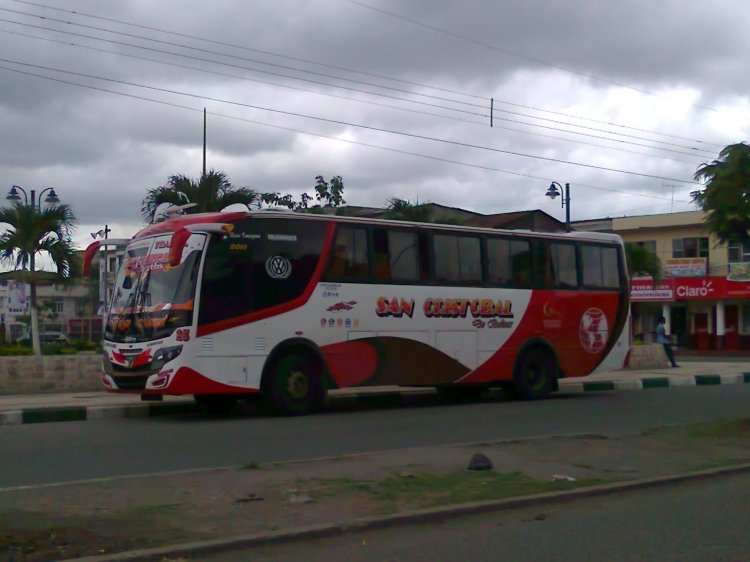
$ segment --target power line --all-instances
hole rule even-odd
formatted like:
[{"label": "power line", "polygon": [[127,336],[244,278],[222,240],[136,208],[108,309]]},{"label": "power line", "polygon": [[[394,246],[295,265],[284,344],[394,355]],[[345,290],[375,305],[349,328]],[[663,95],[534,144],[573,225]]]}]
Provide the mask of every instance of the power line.
[{"label": "power line", "polygon": [[[406,99],[382,93],[375,92],[334,84],[263,70],[245,67],[240,65],[179,53],[164,50],[111,39],[105,39],[89,35],[4,19],[0,17],[0,22],[4,22],[84,38],[163,54],[226,66],[233,68],[320,85],[366,94],[418,105],[446,110],[475,116],[488,117],[487,113],[479,113],[440,105],[423,101]],[[588,137],[620,144],[625,144],[694,157],[700,156],[692,152],[687,152],[605,136],[587,133],[513,119],[498,117],[496,120],[561,132],[568,134]],[[156,61],[165,64],[183,67],[175,63]],[[322,95],[338,96],[324,92],[316,92]],[[84,48],[98,50],[97,48],[88,46],[80,46]],[[21,35],[20,33],[3,30],[3,32]],[[278,85],[282,87],[299,89],[292,86]],[[123,56],[138,57],[121,53],[116,53]],[[648,139],[643,139],[652,142],[664,142]],[[241,79],[251,80],[245,77],[234,76]],[[55,41],[48,38],[39,38],[48,41]],[[375,103],[362,100],[363,103]]]},{"label": "power line", "polygon": [[[627,84],[580,71],[575,69],[529,56],[484,42],[474,38],[467,37],[458,33],[435,26],[392,12],[366,4],[357,0],[346,0],[349,2],[364,8],[402,20],[418,26],[426,28],[464,41],[473,44],[505,54],[542,65],[558,69],[570,73],[579,75],[590,79],[607,83],[652,96],[665,98],[665,96],[646,90],[637,88]],[[690,104],[694,107],[714,112],[719,112],[714,108],[697,104]]]},{"label": "power line", "polygon": [[[207,112],[213,116],[231,119],[276,129],[283,130],[320,138],[397,153],[456,165],[545,181],[550,181],[547,177],[536,176],[483,165],[475,164],[388,147],[327,135],[279,125],[271,124],[255,120],[213,112]],[[166,106],[202,113],[204,109],[200,109],[137,95],[71,81],[12,68],[0,65],[0,69],[23,75],[101,92],[113,94],[118,96],[150,102]],[[666,200],[670,199],[661,196],[611,189],[585,184],[575,184],[579,186],[598,190],[622,193],[639,197]]]},{"label": "power line", "polygon": [[[486,109],[486,105],[474,104],[440,96],[434,96],[368,82],[354,80],[324,73],[319,73],[302,69],[234,55],[151,38],[139,35],[47,17],[1,7],[3,11],[56,22],[139,39],[153,42],[246,61],[329,78],[336,80],[342,80],[358,84],[434,99],[481,109]],[[333,65],[328,65],[305,59],[299,59],[233,44],[148,26],[141,25],[110,18],[47,6],[42,4],[20,0],[11,0],[20,3],[97,19],[148,30],[199,40],[231,47],[304,62],[367,75],[371,74]],[[555,120],[496,108],[493,112],[503,113],[551,122],[559,124],[642,140],[674,146],[691,150],[702,150],[697,148],[647,138],[590,127],[578,124]],[[499,103],[567,117],[605,124],[611,126],[633,130],[646,133],[681,139],[702,144],[708,144],[703,141],[611,123],[523,105],[507,101],[497,100]],[[428,85],[382,76],[377,76],[386,79],[438,90],[445,91],[445,89]],[[450,91],[456,94],[483,99],[478,96],[462,92]],[[61,33],[66,32],[49,28],[42,28]],[[291,79],[300,79],[296,77],[284,76]],[[371,95],[382,95],[371,92],[367,92]],[[332,87],[340,87],[335,85],[327,84]],[[139,46],[130,45],[137,48],[144,48]],[[485,115],[473,112],[474,115]],[[453,107],[444,109],[455,110]],[[9,22],[23,25],[19,22]],[[712,155],[714,151],[707,151]],[[89,37],[95,40],[100,38]]]},{"label": "power line", "polygon": [[135,87],[176,95],[275,113],[290,116],[303,118],[332,124],[348,126],[373,131],[456,146],[546,161],[571,165],[593,169],[669,181],[676,181],[686,183],[698,183],[691,181],[687,181],[645,173],[617,169],[608,167],[528,154],[507,150],[440,138],[354,123],[341,120],[326,118],[229,100],[185,92],[171,89],[145,85],[132,82],[53,68],[41,65],[20,62],[9,59],[0,58],[0,61],[21,66],[56,72]]}]

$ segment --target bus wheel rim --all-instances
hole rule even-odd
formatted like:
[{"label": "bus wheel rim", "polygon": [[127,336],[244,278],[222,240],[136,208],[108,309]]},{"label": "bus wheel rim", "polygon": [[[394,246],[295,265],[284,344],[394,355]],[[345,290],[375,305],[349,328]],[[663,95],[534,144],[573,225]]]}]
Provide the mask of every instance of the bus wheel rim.
[{"label": "bus wheel rim", "polygon": [[287,390],[290,397],[296,400],[304,399],[307,395],[309,390],[309,378],[301,371],[295,370],[290,372],[287,381]]}]

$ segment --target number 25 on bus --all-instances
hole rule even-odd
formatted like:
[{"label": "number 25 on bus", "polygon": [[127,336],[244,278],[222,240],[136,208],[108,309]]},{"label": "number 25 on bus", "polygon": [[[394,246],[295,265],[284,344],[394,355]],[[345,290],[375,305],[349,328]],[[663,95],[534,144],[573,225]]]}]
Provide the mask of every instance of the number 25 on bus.
[{"label": "number 25 on bus", "polygon": [[[386,385],[433,387],[455,393],[474,393],[496,386],[521,399],[541,399],[558,388],[558,380],[622,367],[629,345],[629,293],[622,241],[617,235],[593,233],[539,233],[264,211],[228,212],[176,216],[148,226],[130,240],[106,241],[108,245],[120,244],[124,255],[105,325],[102,382],[109,391],[150,395],[192,395],[207,409],[224,410],[238,400],[259,395],[281,414],[307,414],[323,406],[328,389]],[[89,267],[102,242],[95,242],[86,250],[85,267]]]}]

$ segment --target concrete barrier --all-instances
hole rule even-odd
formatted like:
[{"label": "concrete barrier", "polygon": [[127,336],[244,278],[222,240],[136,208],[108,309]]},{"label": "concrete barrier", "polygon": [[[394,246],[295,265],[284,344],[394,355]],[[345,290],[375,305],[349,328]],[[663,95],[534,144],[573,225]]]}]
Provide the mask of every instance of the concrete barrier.
[{"label": "concrete barrier", "polygon": [[670,364],[662,344],[648,344],[646,345],[635,345],[630,348],[629,357],[627,368],[632,369],[638,369],[669,368]]},{"label": "concrete barrier", "polygon": [[101,355],[97,353],[80,353],[75,355],[21,356],[0,356],[0,394],[20,394],[50,392],[63,392],[91,390],[101,390]]}]

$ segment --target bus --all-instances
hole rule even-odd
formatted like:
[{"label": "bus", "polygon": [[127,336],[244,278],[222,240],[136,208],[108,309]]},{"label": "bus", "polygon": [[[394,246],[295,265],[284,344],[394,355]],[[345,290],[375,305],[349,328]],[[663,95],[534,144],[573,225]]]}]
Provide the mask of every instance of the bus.
[{"label": "bus", "polygon": [[[330,389],[390,385],[437,388],[442,391],[472,393],[495,386],[520,399],[541,399],[558,389],[558,379],[622,368],[629,348],[629,284],[622,241],[618,235],[602,233],[546,233],[261,210],[184,214],[147,226],[126,243],[104,329],[103,384],[108,390],[158,399],[158,395],[193,395],[199,404],[212,411],[228,410],[239,399],[261,396],[281,415],[305,414],[321,408]],[[94,242],[85,253],[87,269],[102,242]]]}]

